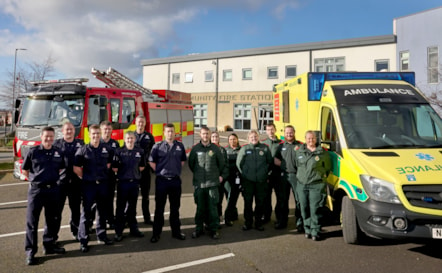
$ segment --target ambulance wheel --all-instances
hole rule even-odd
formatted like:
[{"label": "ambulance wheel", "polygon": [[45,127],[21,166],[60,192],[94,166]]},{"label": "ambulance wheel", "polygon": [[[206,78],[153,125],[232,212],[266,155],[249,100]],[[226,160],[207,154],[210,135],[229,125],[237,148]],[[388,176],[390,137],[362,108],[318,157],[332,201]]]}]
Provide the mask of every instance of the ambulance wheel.
[{"label": "ambulance wheel", "polygon": [[344,196],[342,200],[342,206],[341,217],[343,237],[346,244],[358,244],[362,238],[362,232],[358,224],[358,223],[354,207],[351,200],[348,196]]}]

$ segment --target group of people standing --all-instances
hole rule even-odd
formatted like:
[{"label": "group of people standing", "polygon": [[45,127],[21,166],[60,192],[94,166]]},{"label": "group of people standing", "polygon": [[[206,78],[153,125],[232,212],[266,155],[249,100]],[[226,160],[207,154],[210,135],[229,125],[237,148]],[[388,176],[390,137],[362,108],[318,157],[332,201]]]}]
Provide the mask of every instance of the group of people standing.
[{"label": "group of people standing", "polygon": [[[23,159],[22,172],[29,181],[25,248],[27,265],[36,264],[38,222],[42,209],[45,208],[45,226],[43,236],[43,254],[62,254],[67,251],[57,243],[63,209],[67,198],[71,213],[70,228],[73,237],[80,242],[80,252],[87,252],[94,219],[98,244],[112,245],[114,241],[122,241],[124,228],[129,226],[130,236],[145,237],[138,227],[136,212],[138,195],[141,191],[144,224],[154,224],[150,242],[158,243],[164,224],[164,210],[168,198],[170,205],[170,224],[173,238],[185,241],[186,235],[182,232],[179,213],[181,198],[181,172],[186,160],[193,174],[194,200],[196,204],[195,225],[191,238],[197,238],[207,231],[214,240],[220,237],[219,230],[223,213],[221,204],[225,195],[228,203],[224,213],[225,226],[231,226],[238,218],[237,202],[241,191],[244,198],[244,231],[254,227],[258,230],[264,230],[263,225],[270,220],[272,209],[271,194],[274,189],[277,197],[275,211],[276,219],[275,228],[282,229],[287,226],[290,189],[295,193],[296,215],[298,231],[305,231],[306,237],[318,240],[320,227],[317,210],[323,205],[326,196],[324,183],[330,169],[330,160],[326,151],[316,144],[316,137],[313,131],[306,132],[306,145],[295,140],[293,126],[287,126],[284,131],[285,142],[275,138],[275,125],[267,125],[266,131],[268,138],[260,144],[257,132],[252,130],[248,135],[249,144],[240,147],[238,136],[233,133],[228,138],[229,143],[225,148],[220,146],[218,132],[211,133],[208,127],[202,127],[200,131],[201,140],[192,149],[187,159],[184,144],[175,139],[175,129],[173,124],[164,125],[164,140],[156,143],[151,133],[145,131],[146,121],[145,116],[138,116],[135,121],[136,132],[125,132],[123,148],[111,138],[112,124],[106,121],[88,128],[89,144],[75,138],[75,128],[69,121],[62,126],[63,138],[55,140],[55,130],[51,127],[42,128],[41,144],[30,149]],[[155,174],[155,214],[152,222],[149,209],[149,196],[152,170]],[[107,226],[116,231],[113,241],[107,236]],[[114,209],[115,188],[117,194],[115,211]]]}]

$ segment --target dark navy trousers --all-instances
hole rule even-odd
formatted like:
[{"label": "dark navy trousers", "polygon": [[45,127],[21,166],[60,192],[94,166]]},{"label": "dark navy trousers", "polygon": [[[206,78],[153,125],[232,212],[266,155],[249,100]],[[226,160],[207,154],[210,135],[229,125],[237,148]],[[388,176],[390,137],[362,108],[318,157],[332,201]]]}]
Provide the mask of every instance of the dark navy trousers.
[{"label": "dark navy trousers", "polygon": [[96,202],[96,230],[97,238],[101,240],[105,239],[107,237],[106,233],[107,205],[108,192],[109,186],[106,181],[100,181],[97,185],[96,181],[91,182],[83,181],[82,186],[83,206],[83,210],[81,216],[79,229],[78,238],[81,244],[87,244],[89,240],[88,233],[89,228],[92,224],[90,219],[94,219],[93,211],[92,207]]},{"label": "dark navy trousers", "polygon": [[26,227],[25,250],[27,256],[34,256],[38,249],[38,227],[39,219],[42,209],[44,208],[45,221],[46,223],[43,235],[43,246],[52,247],[57,237],[57,227],[60,216],[59,204],[60,194],[60,187],[56,185],[49,187],[40,187],[36,184],[31,183],[31,184],[28,190],[28,197],[27,212]]},{"label": "dark navy trousers", "polygon": [[153,235],[158,236],[161,234],[164,223],[164,213],[167,197],[169,197],[170,211],[169,221],[173,235],[177,235],[181,233],[181,224],[179,216],[179,212],[181,197],[182,190],[181,185],[181,180],[179,177],[171,178],[166,178],[158,176],[156,177],[155,192],[155,212],[153,230]]},{"label": "dark navy trousers", "polygon": [[121,235],[124,229],[125,224],[127,220],[127,222],[131,232],[135,232],[138,228],[138,224],[136,218],[136,213],[137,203],[139,192],[139,180],[119,180],[117,186],[116,216],[115,229],[116,234]]}]

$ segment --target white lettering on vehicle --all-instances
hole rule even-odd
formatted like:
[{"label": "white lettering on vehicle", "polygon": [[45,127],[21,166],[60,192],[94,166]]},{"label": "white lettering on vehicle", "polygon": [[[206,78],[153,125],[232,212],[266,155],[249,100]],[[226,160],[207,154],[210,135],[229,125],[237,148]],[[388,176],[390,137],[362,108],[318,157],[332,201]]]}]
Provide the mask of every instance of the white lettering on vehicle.
[{"label": "white lettering on vehicle", "polygon": [[376,88],[362,88],[360,89],[346,89],[344,92],[344,96],[362,95],[373,94],[390,94],[409,95],[414,96],[415,94],[412,89],[394,88],[386,88],[382,89]]}]

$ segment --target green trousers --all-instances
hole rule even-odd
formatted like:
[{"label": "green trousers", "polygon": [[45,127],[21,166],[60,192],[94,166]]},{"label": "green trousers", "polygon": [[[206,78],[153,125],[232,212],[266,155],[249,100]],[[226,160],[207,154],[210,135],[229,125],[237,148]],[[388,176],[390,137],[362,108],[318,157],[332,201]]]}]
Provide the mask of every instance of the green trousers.
[{"label": "green trousers", "polygon": [[206,219],[209,231],[214,232],[218,230],[219,224],[218,208],[217,207],[219,200],[219,191],[218,186],[214,186],[207,188],[196,188],[194,192],[194,197],[195,203],[197,207],[195,217],[196,231],[203,231],[204,223]]},{"label": "green trousers", "polygon": [[297,183],[296,188],[297,196],[299,200],[301,213],[303,220],[304,228],[306,234],[310,234],[313,236],[317,236],[321,229],[320,222],[321,215],[319,210],[324,206],[327,194],[326,193],[326,184],[320,181],[307,184]]}]

